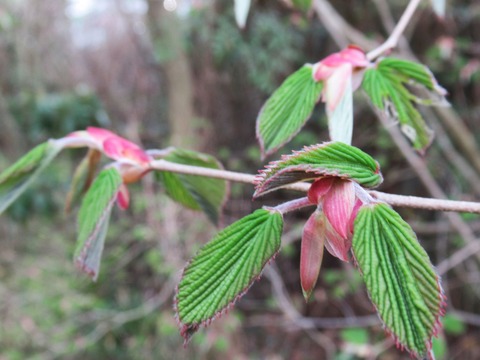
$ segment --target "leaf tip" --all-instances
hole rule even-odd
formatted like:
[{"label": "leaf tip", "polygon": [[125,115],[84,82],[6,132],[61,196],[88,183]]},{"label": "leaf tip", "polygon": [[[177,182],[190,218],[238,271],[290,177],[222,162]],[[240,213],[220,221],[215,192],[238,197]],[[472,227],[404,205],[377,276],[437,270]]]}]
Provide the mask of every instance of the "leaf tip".
[{"label": "leaf tip", "polygon": [[81,255],[74,260],[75,266],[77,269],[89,276],[92,279],[95,283],[98,277],[98,270],[88,266],[82,257]]},{"label": "leaf tip", "polygon": [[187,345],[191,338],[199,329],[199,325],[197,324],[192,324],[190,325],[184,324],[181,326],[180,333],[184,340],[184,341],[183,345],[185,349]]},{"label": "leaf tip", "polygon": [[311,301],[312,293],[313,293],[313,289],[307,291],[302,288],[302,292],[304,297],[305,302],[308,303]]}]

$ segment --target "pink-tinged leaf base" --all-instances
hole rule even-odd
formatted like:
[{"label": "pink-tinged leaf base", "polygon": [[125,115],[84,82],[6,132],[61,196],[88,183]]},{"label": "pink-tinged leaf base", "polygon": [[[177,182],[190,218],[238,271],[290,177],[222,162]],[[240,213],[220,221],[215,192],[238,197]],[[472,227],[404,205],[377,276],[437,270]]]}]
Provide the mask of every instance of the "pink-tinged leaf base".
[{"label": "pink-tinged leaf base", "polygon": [[128,209],[130,200],[129,192],[127,186],[124,184],[122,184],[119,189],[118,193],[117,194],[117,203],[119,207],[123,210],[124,210]]},{"label": "pink-tinged leaf base", "polygon": [[355,203],[355,191],[353,183],[350,181],[336,180],[330,190],[325,196],[323,202],[323,210],[332,227],[342,238],[346,239],[349,235],[349,223]]},{"label": "pink-tinged leaf base", "polygon": [[306,301],[308,301],[316,284],[319,274],[323,257],[325,237],[325,227],[323,214],[317,210],[310,217],[304,227],[302,236],[300,260],[300,279],[304,297]]},{"label": "pink-tinged leaf base", "polygon": [[311,186],[308,192],[308,197],[309,201],[313,204],[319,204],[319,203],[325,195],[330,189],[336,178],[334,177],[324,177],[326,178],[321,178],[315,181]]},{"label": "pink-tinged leaf base", "polygon": [[103,147],[106,155],[116,160],[121,161],[130,160],[135,163],[145,166],[147,166],[151,158],[139,147],[135,144],[121,137],[115,136],[106,139],[103,143]]},{"label": "pink-tinged leaf base", "polygon": [[142,149],[134,143],[108,130],[94,127],[88,127],[86,130],[73,132],[61,140],[65,139],[65,147],[78,147],[85,146],[102,151],[105,155],[117,161],[129,163],[144,167],[147,167],[152,158]]},{"label": "pink-tinged leaf base", "polygon": [[349,261],[348,256],[351,246],[351,237],[346,238],[342,238],[334,229],[326,217],[325,218],[325,230],[326,238],[325,247],[332,256],[336,257],[341,260],[347,262]]},{"label": "pink-tinged leaf base", "polygon": [[359,48],[352,45],[337,53],[332,54],[328,56],[322,60],[314,66],[314,79],[317,81],[323,81],[328,79],[340,66],[344,65],[348,65],[352,68],[363,68],[367,67],[370,63],[366,57],[364,52]]},{"label": "pink-tinged leaf base", "polygon": [[347,87],[347,83],[351,82],[352,72],[352,66],[349,64],[343,64],[338,67],[326,81],[322,100],[326,103],[327,111],[331,113],[335,110],[344,94]]},{"label": "pink-tinged leaf base", "polygon": [[306,147],[301,151],[295,151],[291,154],[282,156],[281,160],[272,162],[266,166],[264,170],[261,170],[255,179],[256,190],[253,197],[256,198],[260,196],[289,184],[304,180],[332,177],[352,180],[365,187],[374,187],[381,183],[383,179],[377,162],[367,154],[357,148],[342,142],[329,142]]}]

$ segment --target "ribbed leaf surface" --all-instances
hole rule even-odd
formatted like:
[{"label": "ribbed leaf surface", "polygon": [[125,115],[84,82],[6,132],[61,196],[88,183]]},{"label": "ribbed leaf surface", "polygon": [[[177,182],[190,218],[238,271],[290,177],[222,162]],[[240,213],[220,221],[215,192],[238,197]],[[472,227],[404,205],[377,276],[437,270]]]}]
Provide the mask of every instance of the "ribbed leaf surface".
[{"label": "ribbed leaf surface", "polygon": [[266,156],[274,152],[280,147],[289,141],[294,135],[298,133],[310,116],[316,103],[319,99],[323,87],[323,83],[314,81],[312,73],[312,66],[307,64],[289,76],[265,103],[258,116],[257,121],[257,137],[260,143],[262,155]]},{"label": "ribbed leaf surface", "polygon": [[102,170],[95,180],[88,191],[84,196],[78,216],[78,230],[77,245],[74,257],[75,264],[83,271],[96,280],[98,273],[111,211],[119,189],[122,184],[122,179],[120,173],[114,168]]},{"label": "ribbed leaf surface", "polygon": [[283,219],[281,214],[275,211],[260,209],[234,223],[222,231],[200,250],[184,270],[182,279],[177,289],[176,300],[176,308],[178,319],[182,325],[181,332],[186,340],[202,325],[206,325],[217,316],[226,310],[247,291],[254,280],[258,278],[267,262],[274,257],[280,247]]},{"label": "ribbed leaf surface", "polygon": [[[203,210],[213,223],[217,224],[228,192],[228,184],[225,180],[205,177],[168,172],[156,172],[165,187],[167,193],[171,198],[184,206],[194,210]],[[213,157],[209,155],[192,151],[181,149],[175,149],[163,158],[168,161],[180,164],[196,166],[217,169],[223,169],[220,163]]]},{"label": "ribbed leaf surface", "polygon": [[[381,110],[386,112],[388,116],[399,122],[402,130],[412,143],[414,148],[422,152],[429,146],[433,138],[433,134],[426,124],[422,116],[413,104],[418,103],[425,105],[444,105],[448,103],[444,100],[445,91],[437,83],[430,71],[425,66],[409,61],[390,58],[386,58],[377,63],[376,68],[368,69],[364,75],[362,86],[375,106]],[[416,94],[419,90],[427,94],[423,98]],[[416,86],[417,90],[414,94],[409,87]]]},{"label": "ribbed leaf surface", "polygon": [[51,162],[60,151],[61,147],[57,146],[54,141],[49,141],[36,146],[12,165],[3,171],[0,175],[0,214],[14,202],[33,182],[38,176]]},{"label": "ribbed leaf surface", "polygon": [[254,197],[260,196],[266,193],[295,182],[317,178],[325,176],[335,176],[340,178],[352,180],[366,187],[374,187],[379,185],[383,180],[378,163],[369,155],[357,148],[341,142],[328,142],[309,147],[305,147],[302,151],[295,152],[291,155],[283,156],[281,160],[273,162],[266,167],[259,175],[256,182],[256,189]]},{"label": "ribbed leaf surface", "polygon": [[428,356],[431,348],[432,336],[436,334],[440,325],[439,318],[444,312],[444,297],[438,276],[435,272],[427,254],[418,242],[414,233],[410,227],[395,211],[385,204],[376,204],[371,206],[365,206],[359,212],[355,221],[352,248],[355,258],[362,273],[371,299],[375,306],[388,331],[393,335],[399,345],[420,358]]}]

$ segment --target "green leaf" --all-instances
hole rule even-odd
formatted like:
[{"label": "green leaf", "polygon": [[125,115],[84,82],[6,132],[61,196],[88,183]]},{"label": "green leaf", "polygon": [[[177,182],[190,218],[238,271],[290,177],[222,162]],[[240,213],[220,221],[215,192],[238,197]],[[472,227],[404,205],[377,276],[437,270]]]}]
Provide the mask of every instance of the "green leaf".
[{"label": "green leaf", "polygon": [[[440,87],[431,73],[425,66],[414,62],[391,58],[386,58],[379,61],[376,67],[367,70],[364,75],[362,86],[375,106],[386,113],[392,119],[399,122],[402,130],[412,143],[416,150],[424,152],[431,142],[433,137],[433,133],[426,124],[421,114],[415,107],[415,103],[426,105],[448,105],[444,97],[446,91]],[[419,92],[425,93],[421,98]]]},{"label": "green leaf", "polygon": [[298,133],[310,116],[313,110],[315,105],[318,101],[323,88],[323,83],[314,81],[311,65],[307,64],[289,76],[265,103],[257,118],[256,130],[260,145],[263,157],[267,156],[289,141],[294,135]]},{"label": "green leaf", "polygon": [[69,192],[67,196],[65,207],[66,212],[70,212],[70,211],[80,200],[83,195],[89,188],[93,180],[98,162],[100,161],[101,153],[99,150],[94,149],[90,149],[84,159],[80,162],[75,171],[71,183]]},{"label": "green leaf", "polygon": [[294,0],[292,1],[295,8],[303,12],[307,12],[311,8],[312,4],[312,0]]},{"label": "green leaf", "polygon": [[447,314],[443,319],[443,324],[445,331],[447,334],[456,335],[462,335],[466,330],[466,326],[464,322],[458,317],[454,315],[450,314]]},{"label": "green leaf", "polygon": [[448,346],[446,341],[444,337],[440,335],[440,338],[433,338],[432,344],[432,348],[434,355],[433,359],[440,360],[446,360],[448,359],[447,354],[448,356]]},{"label": "green leaf", "polygon": [[52,161],[62,148],[53,141],[49,141],[36,146],[12,165],[0,174],[0,214],[12,204],[35,180],[38,176]]},{"label": "green leaf", "polygon": [[408,351],[414,355],[423,358],[431,351],[432,336],[436,334],[440,327],[439,317],[444,314],[444,297],[438,276],[435,272],[427,254],[418,242],[415,234],[410,227],[395,211],[385,204],[378,203],[373,205],[361,208],[355,220],[352,247],[353,253],[364,278],[370,297],[386,327],[400,346],[406,347]]},{"label": "green leaf", "polygon": [[78,268],[85,272],[95,281],[98,275],[102,253],[110,216],[113,205],[122,182],[122,177],[116,168],[110,168],[100,172],[83,199],[78,216],[78,229],[77,246],[75,251],[74,260]]},{"label": "green leaf", "polygon": [[280,248],[283,223],[282,215],[275,211],[260,209],[227,227],[202,248],[186,267],[176,293],[176,310],[178,319],[182,325],[181,330],[182,335],[187,341],[200,326],[205,326],[232,306],[248,289],[255,279],[259,277],[266,263],[274,257]]},{"label": "green leaf", "polygon": [[283,156],[281,160],[270,163],[265,170],[261,171],[257,178],[254,198],[258,197],[266,193],[295,182],[313,179],[325,176],[335,176],[344,179],[353,180],[361,185],[369,188],[378,186],[383,180],[378,163],[369,155],[357,148],[341,142],[327,142],[322,144],[306,147],[301,151],[295,152],[291,155]]},{"label": "green leaf", "polygon": [[[228,193],[228,184],[225,180],[205,177],[168,172],[156,172],[157,176],[162,182],[165,187],[167,194],[174,200],[191,209],[204,211],[209,218],[213,223],[217,224]],[[174,149],[162,159],[180,164],[203,167],[214,169],[223,169],[220,163],[213,157],[209,155],[183,149]]]}]

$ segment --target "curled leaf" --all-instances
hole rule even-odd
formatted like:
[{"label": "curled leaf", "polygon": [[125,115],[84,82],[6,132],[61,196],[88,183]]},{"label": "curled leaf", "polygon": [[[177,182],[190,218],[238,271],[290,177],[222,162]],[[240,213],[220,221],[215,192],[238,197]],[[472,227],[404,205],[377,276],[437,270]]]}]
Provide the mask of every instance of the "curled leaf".
[{"label": "curled leaf", "polygon": [[94,149],[90,149],[85,157],[79,164],[75,170],[67,197],[65,207],[67,213],[71,211],[72,207],[76,205],[80,200],[82,195],[87,191],[91,184],[93,180],[98,163],[100,161],[101,153],[99,150]]},{"label": "curled leaf", "polygon": [[323,214],[317,209],[310,217],[303,228],[300,259],[300,277],[303,294],[306,301],[308,301],[316,284],[319,274],[323,257],[325,237],[325,226]]},{"label": "curled leaf", "polygon": [[[401,130],[409,139],[417,151],[424,152],[433,139],[433,133],[427,125],[420,112],[416,109],[415,104],[432,105],[447,105],[445,98],[446,91],[439,86],[430,71],[424,65],[409,61],[391,58],[380,59],[375,67],[365,71],[362,87],[366,92],[375,107],[383,111],[392,119],[400,123]],[[417,94],[419,90],[424,93],[424,96]]]},{"label": "curled leaf", "polygon": [[354,185],[351,181],[336,180],[329,191],[326,194],[323,201],[323,211],[332,227],[341,237],[345,239],[349,237],[349,223],[353,210],[356,201]]},{"label": "curled leaf", "polygon": [[282,159],[271,163],[257,176],[256,183],[256,190],[254,194],[254,198],[292,183],[300,181],[321,178],[319,177],[331,176],[354,181],[365,187],[374,187],[379,185],[383,180],[378,163],[369,155],[357,148],[341,142],[329,142],[307,147],[302,150],[286,156],[282,156]]},{"label": "curled leaf", "polygon": [[96,280],[99,271],[102,254],[111,211],[119,190],[122,184],[122,177],[116,168],[110,168],[100,172],[83,199],[78,216],[78,229],[77,244],[74,256],[76,266]]},{"label": "curled leaf", "polygon": [[352,140],[353,124],[353,99],[352,76],[352,67],[349,63],[339,67],[326,82],[325,87],[326,110],[328,118],[328,123],[330,138],[333,141],[340,141],[350,145]]}]

